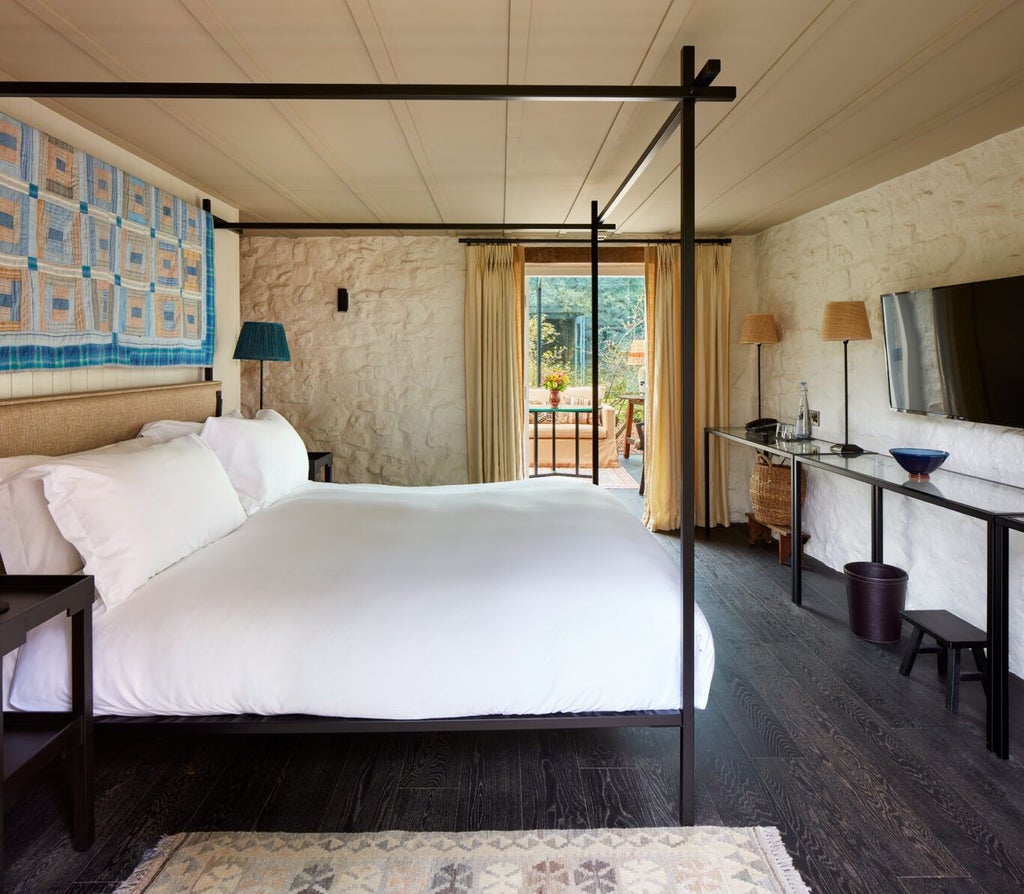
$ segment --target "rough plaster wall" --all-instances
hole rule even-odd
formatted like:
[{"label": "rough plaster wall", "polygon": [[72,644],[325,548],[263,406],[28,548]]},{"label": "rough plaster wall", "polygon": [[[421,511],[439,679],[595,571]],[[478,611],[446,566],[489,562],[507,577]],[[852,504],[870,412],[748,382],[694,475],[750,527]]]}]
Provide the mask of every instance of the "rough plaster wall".
[{"label": "rough plaster wall", "polygon": [[[465,412],[464,331],[465,250],[455,239],[439,237],[405,238],[391,236],[351,238],[243,238],[241,248],[241,319],[283,322],[292,358],[290,363],[265,363],[265,405],[277,409],[293,423],[310,449],[334,451],[334,481],[413,485],[464,483],[467,479]],[[247,415],[258,406],[258,362],[242,362],[242,398]],[[337,288],[349,289],[350,311],[337,312]]]},{"label": "rough plaster wall", "polygon": [[[733,279],[735,338],[744,312],[774,312],[780,325],[782,343],[762,349],[764,413],[791,421],[795,413],[800,379],[808,381],[812,407],[822,410],[821,426],[814,434],[826,440],[842,440],[843,380],[841,343],[819,340],[823,304],[831,300],[866,300],[874,338],[869,342],[850,342],[850,440],[882,454],[895,445],[939,448],[950,452],[945,468],[1024,487],[1024,431],[895,413],[889,409],[879,295],[886,292],[1024,274],[1024,129],[1019,129],[755,236],[753,277]],[[944,607],[985,628],[986,538],[983,523],[887,492],[885,496],[885,560],[909,571],[908,607]],[[805,506],[805,525],[811,536],[806,551],[834,568],[870,557],[870,495],[867,487],[836,476],[811,472]],[[1011,670],[1024,675],[1024,536],[1011,534]],[[755,413],[754,348],[732,350],[732,423],[740,426]],[[749,507],[747,484],[753,454],[735,448],[731,453],[731,512],[737,521]]]}]

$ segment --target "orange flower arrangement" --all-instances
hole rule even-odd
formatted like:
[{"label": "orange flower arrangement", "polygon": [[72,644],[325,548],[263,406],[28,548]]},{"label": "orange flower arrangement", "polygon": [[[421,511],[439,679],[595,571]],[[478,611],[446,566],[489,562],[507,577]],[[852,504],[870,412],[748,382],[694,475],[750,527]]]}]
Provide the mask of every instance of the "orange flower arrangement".
[{"label": "orange flower arrangement", "polygon": [[560,392],[569,387],[569,377],[566,371],[559,369],[555,369],[548,373],[542,381],[542,387],[551,391],[556,391]]}]

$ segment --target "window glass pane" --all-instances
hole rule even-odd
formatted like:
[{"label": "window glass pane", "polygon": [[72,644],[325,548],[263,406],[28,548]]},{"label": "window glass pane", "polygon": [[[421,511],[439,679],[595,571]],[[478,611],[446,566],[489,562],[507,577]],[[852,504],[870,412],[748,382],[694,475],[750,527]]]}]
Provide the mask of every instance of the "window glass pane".
[{"label": "window glass pane", "polygon": [[[589,276],[526,276],[528,322],[527,343],[528,370],[527,385],[540,387],[545,376],[556,370],[565,370],[571,386],[591,384],[591,282]],[[645,337],[645,299],[643,276],[600,276],[599,281],[598,348],[599,383],[605,385],[607,399],[611,400],[623,393],[636,392],[644,375],[641,357],[635,349],[631,358],[630,349],[634,342],[643,342]]]}]

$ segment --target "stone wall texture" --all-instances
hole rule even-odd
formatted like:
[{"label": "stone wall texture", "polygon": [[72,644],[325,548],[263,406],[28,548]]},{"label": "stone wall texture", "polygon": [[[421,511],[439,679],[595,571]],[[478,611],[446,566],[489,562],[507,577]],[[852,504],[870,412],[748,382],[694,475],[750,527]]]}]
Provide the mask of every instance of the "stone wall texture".
[{"label": "stone wall texture", "polygon": [[[738,426],[756,415],[756,348],[737,344],[744,313],[774,312],[781,330],[781,343],[761,349],[764,414],[791,421],[795,415],[800,381],[808,381],[812,407],[822,411],[816,437],[841,442],[843,431],[843,352],[841,343],[820,341],[819,330],[826,301],[865,300],[874,339],[850,343],[850,440],[880,454],[897,445],[949,450],[947,469],[1024,487],[1024,431],[899,413],[889,409],[879,295],[888,292],[1024,274],[1024,129],[1018,129],[759,234],[734,240],[731,422]],[[983,523],[919,502],[885,494],[885,560],[909,572],[908,607],[945,607],[984,629],[986,625],[986,533]],[[867,487],[837,476],[810,473],[804,524],[811,537],[806,551],[833,568],[870,557],[870,494]],[[1024,537],[1011,533],[1011,670],[1024,675]],[[738,522],[749,509],[748,484],[753,452],[735,448],[730,451],[731,517]]]},{"label": "stone wall texture", "polygon": [[[411,485],[463,483],[467,480],[465,412],[464,331],[465,249],[453,237],[349,237],[246,237],[241,240],[241,319],[283,322],[293,360],[265,364],[265,405],[283,413],[303,436],[308,449],[334,451],[334,481]],[[247,415],[257,408],[259,363],[242,362],[242,403]],[[350,311],[337,312],[337,288],[349,289]]]}]

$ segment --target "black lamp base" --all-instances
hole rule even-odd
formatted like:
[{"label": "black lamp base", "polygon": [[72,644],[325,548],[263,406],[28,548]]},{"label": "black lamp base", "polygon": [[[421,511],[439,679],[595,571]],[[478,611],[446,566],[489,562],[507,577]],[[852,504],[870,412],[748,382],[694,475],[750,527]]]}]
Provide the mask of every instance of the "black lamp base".
[{"label": "black lamp base", "polygon": [[831,452],[838,454],[845,457],[851,457],[858,456],[864,453],[864,449],[854,444],[833,444],[830,448]]}]

